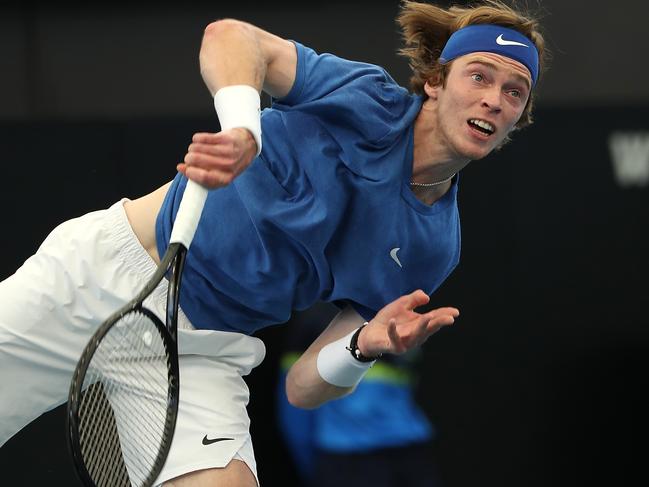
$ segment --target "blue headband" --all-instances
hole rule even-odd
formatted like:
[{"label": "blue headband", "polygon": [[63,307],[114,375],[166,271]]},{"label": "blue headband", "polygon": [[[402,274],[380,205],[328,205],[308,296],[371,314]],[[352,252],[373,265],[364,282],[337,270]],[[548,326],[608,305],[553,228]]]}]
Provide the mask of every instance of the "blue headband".
[{"label": "blue headband", "polygon": [[534,86],[538,78],[539,65],[538,52],[533,42],[527,37],[515,30],[491,24],[474,24],[458,30],[451,35],[442,52],[439,59],[441,64],[445,64],[461,56],[475,52],[489,52],[505,56],[517,61],[526,66],[530,73]]}]

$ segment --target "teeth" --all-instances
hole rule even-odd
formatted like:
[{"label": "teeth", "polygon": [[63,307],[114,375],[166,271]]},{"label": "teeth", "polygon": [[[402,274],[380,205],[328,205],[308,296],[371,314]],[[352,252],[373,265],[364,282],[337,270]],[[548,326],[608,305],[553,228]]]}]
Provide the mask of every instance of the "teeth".
[{"label": "teeth", "polygon": [[480,127],[492,133],[496,130],[495,129],[492,125],[485,121],[477,119],[471,119],[470,121],[471,123]]}]

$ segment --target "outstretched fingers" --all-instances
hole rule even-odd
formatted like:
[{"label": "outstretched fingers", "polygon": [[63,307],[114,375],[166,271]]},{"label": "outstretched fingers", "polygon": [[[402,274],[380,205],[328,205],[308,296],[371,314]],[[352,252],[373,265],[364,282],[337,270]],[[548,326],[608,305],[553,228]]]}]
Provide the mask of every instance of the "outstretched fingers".
[{"label": "outstretched fingers", "polygon": [[456,318],[459,316],[459,310],[451,307],[446,307],[433,310],[423,315],[428,319],[426,327],[429,332],[434,332],[440,329],[441,327],[450,325],[454,323]]},{"label": "outstretched fingers", "polygon": [[413,331],[412,337],[413,345],[421,345],[433,334],[440,330],[442,327],[450,325],[454,323],[455,319],[459,314],[458,310],[454,308],[440,308],[429,312],[420,316],[419,321]]},{"label": "outstretched fingers", "polygon": [[429,302],[430,298],[424,291],[420,290],[415,291],[402,297],[401,299],[405,307],[410,310],[426,304]]}]

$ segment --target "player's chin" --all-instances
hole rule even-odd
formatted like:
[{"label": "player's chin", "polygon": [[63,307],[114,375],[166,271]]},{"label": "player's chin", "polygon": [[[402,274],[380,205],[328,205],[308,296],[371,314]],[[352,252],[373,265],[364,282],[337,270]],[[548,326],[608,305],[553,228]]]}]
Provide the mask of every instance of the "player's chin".
[{"label": "player's chin", "polygon": [[483,148],[485,147],[468,147],[458,152],[460,153],[461,157],[473,161],[483,159],[493,151],[493,147]]},{"label": "player's chin", "polygon": [[463,156],[471,160],[479,160],[484,158],[493,152],[502,143],[502,139],[493,137],[495,138],[479,143],[468,144],[463,151]]},{"label": "player's chin", "polygon": [[478,133],[474,129],[470,129],[467,137],[461,140],[458,152],[462,155],[461,156],[470,160],[479,160],[484,158],[503,145],[507,137],[507,132],[499,130],[490,134]]}]

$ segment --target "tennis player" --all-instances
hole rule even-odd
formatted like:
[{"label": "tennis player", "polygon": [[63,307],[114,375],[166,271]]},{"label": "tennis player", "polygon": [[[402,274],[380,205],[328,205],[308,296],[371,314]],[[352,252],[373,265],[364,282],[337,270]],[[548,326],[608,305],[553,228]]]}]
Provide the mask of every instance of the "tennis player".
[{"label": "tennis player", "polygon": [[[258,484],[247,413],[248,391],[242,377],[262,361],[266,348],[253,332],[288,319],[293,309],[304,309],[318,300],[338,303],[340,313],[288,372],[286,387],[290,403],[308,409],[350,392],[381,354],[400,354],[420,345],[441,327],[452,324],[460,312],[449,307],[421,313],[417,311],[457,265],[460,252],[460,230],[457,206],[458,174],[471,160],[481,159],[508,140],[511,132],[531,123],[532,95],[541,70],[544,44],[535,20],[494,0],[472,8],[445,8],[405,1],[398,18],[413,73],[411,91],[400,87],[383,68],[316,52],[298,42],[285,40],[236,19],[215,21],[206,28],[200,53],[201,72],[214,101],[222,132],[195,134],[175,180],[138,200],[125,201],[59,225],[16,273],[0,284],[0,369],[7,380],[0,381],[0,445],[37,416],[66,400],[72,371],[87,340],[102,321],[136,294],[150,277],[165,250],[187,177],[211,189],[200,224],[188,254],[183,280],[179,337],[181,399],[177,428],[170,454],[158,481],[169,486],[210,485],[254,486]],[[165,284],[145,303],[164,318]],[[261,89],[274,97],[273,107],[259,114]]]}]

